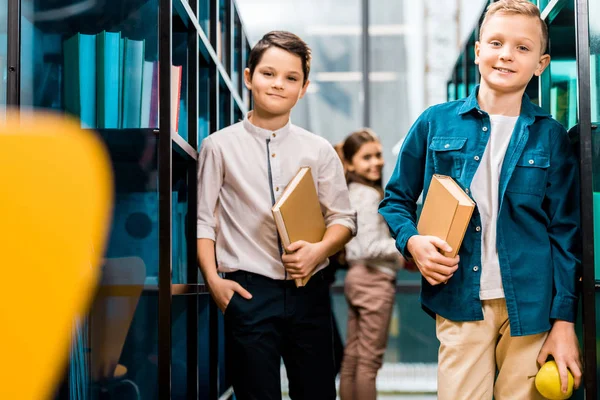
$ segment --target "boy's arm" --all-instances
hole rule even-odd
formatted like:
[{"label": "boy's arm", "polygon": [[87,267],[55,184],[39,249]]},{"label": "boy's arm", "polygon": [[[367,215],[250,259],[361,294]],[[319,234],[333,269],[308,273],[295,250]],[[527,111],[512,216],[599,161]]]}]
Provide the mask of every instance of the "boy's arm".
[{"label": "boy's arm", "polygon": [[197,239],[198,260],[200,268],[211,295],[219,308],[224,311],[235,291],[247,299],[252,296],[236,282],[223,279],[218,276],[215,253],[216,225],[215,210],[219,194],[223,181],[222,157],[209,136],[203,141],[198,162],[198,176]]},{"label": "boy's arm", "polygon": [[577,161],[572,151],[566,131],[561,126],[561,132],[552,149],[551,161],[548,173],[548,183],[543,206],[549,218],[548,234],[550,238],[553,266],[554,288],[550,317],[554,322],[549,335],[540,352],[537,360],[540,365],[546,362],[548,356],[552,355],[558,366],[563,392],[567,390],[567,368],[571,371],[574,377],[575,388],[580,386],[582,371],[578,340],[574,328],[578,302],[577,282],[580,275],[580,250],[579,246],[580,232],[579,174]]},{"label": "boy's arm", "polygon": [[577,313],[578,297],[577,282],[580,276],[580,201],[579,170],[577,161],[565,130],[561,126],[561,132],[552,149],[551,162],[548,171],[548,182],[543,206],[549,218],[548,234],[550,239],[552,256],[555,294],[553,298],[550,318],[556,320],[562,320],[574,323]]},{"label": "boy's arm", "polygon": [[400,151],[394,172],[386,187],[384,198],[379,206],[379,211],[386,221],[395,240],[396,248],[403,254],[406,259],[412,259],[427,282],[432,285],[438,285],[449,280],[458,267],[459,257],[449,258],[442,255],[437,249],[450,251],[448,244],[439,238],[428,236],[419,236],[416,225],[416,203],[423,189],[427,165],[427,147],[429,131],[429,109],[423,113],[411,128],[406,137]]},{"label": "boy's arm", "polygon": [[328,257],[341,250],[356,232],[356,211],[351,208],[348,191],[340,159],[332,146],[326,146],[320,155],[321,164],[317,173],[318,195],[327,228],[322,241],[314,244],[302,241],[293,242],[288,248],[291,253],[282,255],[283,265],[293,279],[308,277],[316,267]]}]

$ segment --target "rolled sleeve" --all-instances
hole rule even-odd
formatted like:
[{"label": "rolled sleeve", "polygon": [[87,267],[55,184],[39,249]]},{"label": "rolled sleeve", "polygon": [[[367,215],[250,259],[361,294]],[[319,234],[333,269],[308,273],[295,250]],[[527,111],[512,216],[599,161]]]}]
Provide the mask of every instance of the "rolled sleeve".
[{"label": "rolled sleeve", "polygon": [[427,151],[427,137],[429,130],[429,126],[427,118],[428,109],[419,118],[408,132],[401,148],[394,171],[385,189],[384,197],[379,206],[379,212],[384,218],[390,230],[391,235],[396,241],[396,247],[407,259],[412,257],[406,248],[408,240],[413,236],[418,234],[416,226],[416,219],[417,201],[423,189]]},{"label": "rolled sleeve", "polygon": [[546,191],[545,208],[550,221],[548,231],[551,245],[555,295],[552,301],[551,319],[556,319],[575,322],[577,312],[578,298],[577,281],[581,273],[580,248],[579,172],[577,161],[573,153],[566,131],[561,126],[559,136],[555,142],[551,157],[551,163],[548,174],[548,185]]},{"label": "rolled sleeve", "polygon": [[333,147],[329,145],[322,153],[321,159],[323,161],[318,172],[318,195],[327,228],[336,224],[341,225],[351,230],[352,236],[356,236],[356,211],[351,207],[347,185],[345,179],[341,162]]},{"label": "rolled sleeve", "polygon": [[216,206],[223,181],[222,157],[210,137],[203,140],[199,156],[197,176],[198,182],[197,232],[197,239],[204,238],[216,241],[216,227],[217,223],[215,213]]}]

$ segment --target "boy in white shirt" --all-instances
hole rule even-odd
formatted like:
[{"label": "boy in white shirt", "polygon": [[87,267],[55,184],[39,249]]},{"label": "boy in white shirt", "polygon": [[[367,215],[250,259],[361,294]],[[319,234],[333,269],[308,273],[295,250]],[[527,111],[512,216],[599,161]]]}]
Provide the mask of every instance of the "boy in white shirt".
[{"label": "boy in white shirt", "polygon": [[[335,374],[332,344],[332,320],[328,283],[323,277],[322,269],[328,265],[328,257],[344,247],[356,230],[356,213],[351,208],[341,163],[333,147],[324,139],[290,123],[291,109],[305,93],[309,83],[310,49],[299,37],[288,32],[276,31],[265,35],[252,50],[244,74],[246,86],[252,91],[254,108],[243,121],[213,134],[203,141],[199,159],[198,182],[198,215],[197,232],[200,267],[213,299],[224,313],[228,360],[227,367],[231,374],[237,399],[280,399],[280,358],[284,361],[289,381],[289,392],[292,399],[335,399]],[[301,166],[310,166],[327,227],[323,240],[317,243],[298,241],[290,245],[291,254],[284,254],[270,209]],[[296,288],[294,280],[313,274],[306,287]],[[225,273],[223,279],[217,272]]]}]

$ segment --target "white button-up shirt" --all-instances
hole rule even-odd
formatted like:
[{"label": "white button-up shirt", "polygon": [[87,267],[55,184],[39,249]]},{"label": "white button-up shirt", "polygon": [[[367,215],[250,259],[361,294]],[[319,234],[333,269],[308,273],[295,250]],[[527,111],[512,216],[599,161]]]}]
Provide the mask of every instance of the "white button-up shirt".
[{"label": "white button-up shirt", "polygon": [[[199,156],[197,237],[216,241],[216,256],[219,273],[240,270],[256,273],[274,279],[290,279],[282,263],[276,226],[272,215],[271,207],[301,167],[310,165],[327,227],[337,224],[347,227],[354,235],[356,231],[356,213],[350,206],[349,196],[340,160],[332,145],[323,138],[289,123],[275,132],[254,126],[246,117],[243,121],[217,132],[203,140]],[[327,260],[316,267],[315,272],[329,265]]]}]

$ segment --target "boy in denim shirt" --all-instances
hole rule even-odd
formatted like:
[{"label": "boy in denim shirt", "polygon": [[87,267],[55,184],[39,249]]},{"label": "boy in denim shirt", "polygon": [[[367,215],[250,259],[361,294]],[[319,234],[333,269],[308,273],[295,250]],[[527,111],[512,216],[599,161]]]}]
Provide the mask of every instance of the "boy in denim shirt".
[{"label": "boy in denim shirt", "polygon": [[[567,385],[567,368],[574,374],[576,387],[580,385],[582,368],[574,325],[578,300],[576,283],[581,265],[576,253],[579,236],[579,197],[578,168],[565,129],[542,109],[531,103],[524,90],[533,75],[539,76],[548,65],[551,58],[545,52],[548,39],[547,29],[536,6],[526,0],[501,0],[490,5],[483,20],[475,52],[481,76],[480,84],[468,98],[431,107],[422,114],[407,135],[380,207],[401,252],[414,259],[423,277],[421,299],[424,308],[436,316],[436,333],[439,340],[438,399],[541,399],[534,386],[534,377],[548,356],[553,356],[559,367],[563,392]],[[416,203],[421,191],[426,196],[432,174],[449,175],[455,179],[475,201],[477,205],[457,258],[447,258],[438,250],[450,251],[450,246],[439,238],[419,235],[416,228]]]}]

